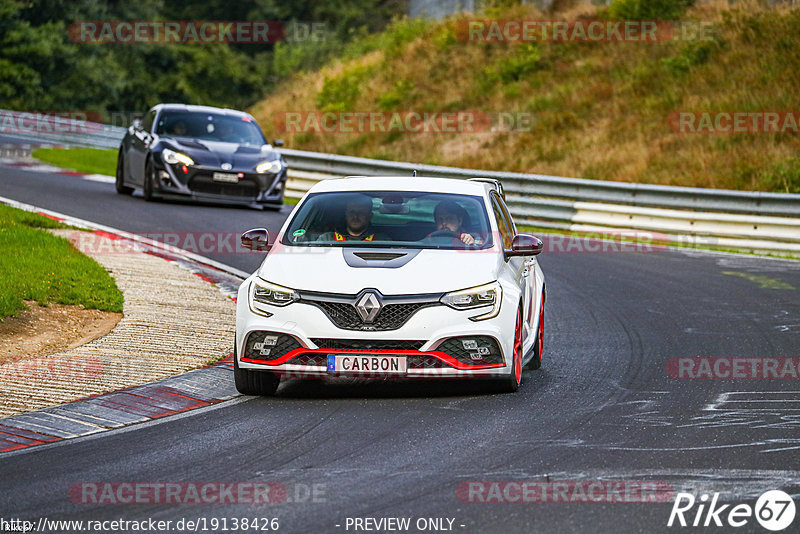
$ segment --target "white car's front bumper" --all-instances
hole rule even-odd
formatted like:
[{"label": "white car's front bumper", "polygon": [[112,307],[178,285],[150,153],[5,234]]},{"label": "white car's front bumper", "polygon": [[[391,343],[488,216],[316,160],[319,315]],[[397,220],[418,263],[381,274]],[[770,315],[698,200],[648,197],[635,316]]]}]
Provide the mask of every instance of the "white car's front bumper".
[{"label": "white car's front bumper", "polygon": [[[386,378],[481,377],[507,375],[511,372],[514,330],[517,311],[516,302],[503,300],[497,317],[472,322],[470,318],[486,312],[486,308],[459,311],[441,304],[418,308],[399,329],[377,331],[364,331],[339,328],[320,307],[300,301],[284,307],[275,307],[270,318],[253,311],[249,306],[248,294],[251,277],[242,284],[238,296],[236,334],[236,353],[239,367],[244,369],[273,371],[289,378],[347,376],[354,375],[329,372],[324,362],[330,354],[379,355],[406,356],[409,366],[403,376],[386,374]],[[281,338],[277,351],[267,348],[255,349],[251,339],[264,339],[265,331],[270,339],[278,335],[291,336],[296,342],[288,352],[281,350],[287,338]],[[477,353],[464,350],[461,338],[480,341],[481,346],[491,347],[491,353],[479,358]],[[389,348],[363,348],[368,343]],[[401,349],[393,348],[390,342],[399,342]],[[417,341],[413,348],[409,348],[409,341]]]}]

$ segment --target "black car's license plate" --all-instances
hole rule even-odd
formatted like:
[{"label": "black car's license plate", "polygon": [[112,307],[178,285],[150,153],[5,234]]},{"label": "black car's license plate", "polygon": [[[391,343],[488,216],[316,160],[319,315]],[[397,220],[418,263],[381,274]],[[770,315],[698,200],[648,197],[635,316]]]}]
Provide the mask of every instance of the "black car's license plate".
[{"label": "black car's license plate", "polygon": [[212,176],[213,181],[219,182],[230,183],[238,183],[239,179],[237,174],[224,173],[218,172],[214,172]]}]

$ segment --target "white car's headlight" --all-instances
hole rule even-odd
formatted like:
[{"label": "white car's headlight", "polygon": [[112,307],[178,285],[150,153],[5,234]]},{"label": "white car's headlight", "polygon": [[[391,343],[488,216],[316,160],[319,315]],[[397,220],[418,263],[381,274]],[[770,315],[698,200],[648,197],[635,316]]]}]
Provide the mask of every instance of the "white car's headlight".
[{"label": "white car's headlight", "polygon": [[273,160],[271,161],[266,161],[261,163],[256,166],[256,172],[260,174],[267,173],[277,174],[282,170],[283,166],[280,160]]},{"label": "white car's headlight", "polygon": [[186,155],[172,150],[165,147],[162,151],[162,157],[165,162],[169,164],[175,164],[179,163],[188,166],[194,165],[194,161],[190,157]]},{"label": "white car's headlight", "polygon": [[276,306],[280,307],[288,305],[300,299],[298,293],[292,289],[277,285],[257,278],[251,283],[249,292],[250,308],[256,313],[269,316],[273,314],[269,311],[271,306]]},{"label": "white car's headlight", "polygon": [[492,318],[497,316],[499,312],[502,298],[502,290],[499,282],[492,282],[492,283],[467,289],[451,292],[443,296],[440,300],[445,305],[458,310],[464,310],[491,306],[492,309],[481,315],[470,317],[471,320],[478,321]]}]

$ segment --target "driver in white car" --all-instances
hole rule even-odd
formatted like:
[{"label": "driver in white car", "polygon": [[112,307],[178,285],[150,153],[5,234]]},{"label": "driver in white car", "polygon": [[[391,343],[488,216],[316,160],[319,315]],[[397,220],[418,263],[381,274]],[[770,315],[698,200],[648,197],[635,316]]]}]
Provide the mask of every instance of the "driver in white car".
[{"label": "driver in white car", "polygon": [[333,241],[337,242],[344,241],[383,241],[389,239],[384,234],[377,234],[371,229],[372,214],[372,201],[369,197],[362,195],[358,195],[348,200],[345,207],[344,217],[345,219],[345,228],[339,231],[327,232],[321,235],[317,241]]},{"label": "driver in white car", "polygon": [[466,210],[457,203],[448,199],[439,203],[434,210],[434,220],[436,227],[436,231],[428,236],[428,238],[434,237],[447,233],[451,233],[455,238],[460,239],[465,245],[481,245],[482,241],[471,234],[463,230],[463,226],[468,217]]}]

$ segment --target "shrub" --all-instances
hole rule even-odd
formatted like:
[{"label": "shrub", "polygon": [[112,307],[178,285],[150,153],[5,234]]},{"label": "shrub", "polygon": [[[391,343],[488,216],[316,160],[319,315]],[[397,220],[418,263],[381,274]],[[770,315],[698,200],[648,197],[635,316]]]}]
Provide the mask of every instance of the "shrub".
[{"label": "shrub", "polygon": [[364,66],[356,66],[344,72],[341,76],[334,78],[325,77],[323,86],[317,96],[316,101],[317,108],[322,111],[343,111],[353,109],[356,100],[360,94],[362,85],[370,73],[370,69]]},{"label": "shrub", "polygon": [[679,18],[683,15],[687,8],[692,6],[695,0],[614,0],[608,8],[608,15],[610,19],[653,20],[674,20]]}]

